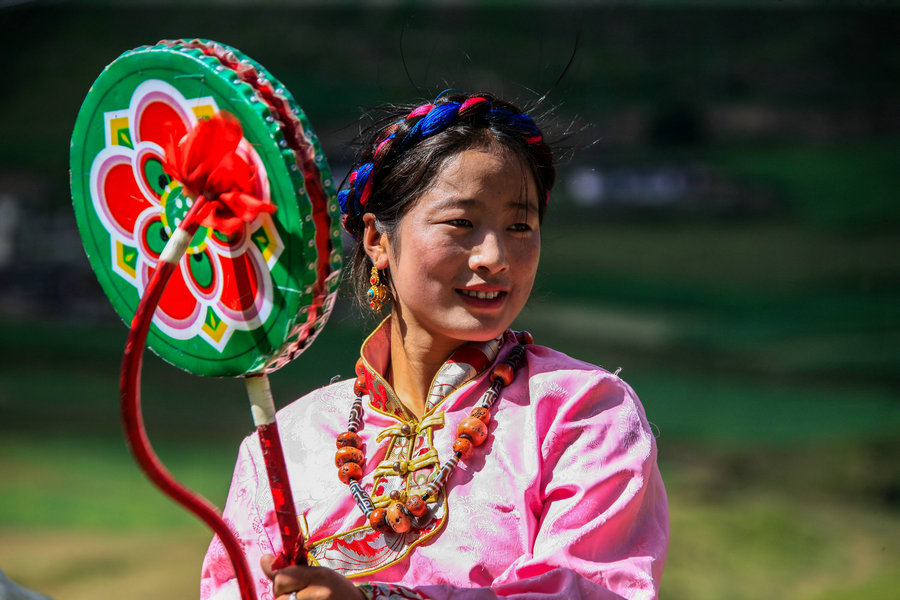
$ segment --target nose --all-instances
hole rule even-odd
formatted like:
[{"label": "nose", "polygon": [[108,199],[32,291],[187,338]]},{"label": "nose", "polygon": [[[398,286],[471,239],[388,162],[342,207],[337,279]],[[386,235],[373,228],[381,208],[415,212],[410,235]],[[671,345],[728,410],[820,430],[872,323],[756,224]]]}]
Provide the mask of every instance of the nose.
[{"label": "nose", "polygon": [[501,272],[509,268],[506,248],[502,237],[497,232],[491,231],[487,231],[478,244],[473,247],[469,260],[470,269],[492,274]]}]

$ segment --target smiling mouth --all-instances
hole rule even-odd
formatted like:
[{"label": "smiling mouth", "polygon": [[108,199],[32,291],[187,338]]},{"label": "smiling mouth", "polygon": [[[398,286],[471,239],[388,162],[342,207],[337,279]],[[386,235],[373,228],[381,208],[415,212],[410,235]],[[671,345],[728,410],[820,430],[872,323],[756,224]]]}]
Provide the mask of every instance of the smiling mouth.
[{"label": "smiling mouth", "polygon": [[472,290],[460,289],[458,290],[462,295],[474,298],[485,300],[492,300],[496,299],[507,292],[499,291],[489,291],[491,292]]}]

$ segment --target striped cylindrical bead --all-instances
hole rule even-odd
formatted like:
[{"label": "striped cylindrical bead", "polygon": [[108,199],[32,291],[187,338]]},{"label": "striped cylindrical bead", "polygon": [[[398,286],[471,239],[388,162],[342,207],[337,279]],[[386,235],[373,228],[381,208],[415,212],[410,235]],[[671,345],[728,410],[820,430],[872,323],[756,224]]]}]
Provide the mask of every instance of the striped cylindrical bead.
[{"label": "striped cylindrical bead", "polygon": [[368,517],[375,508],[370,498],[360,485],[357,480],[350,480],[349,484],[348,484],[351,494],[361,511]]},{"label": "striped cylindrical bead", "polygon": [[456,468],[460,457],[455,453],[451,458],[447,460],[441,468],[432,482],[426,487],[425,494],[429,497],[436,497],[438,490],[442,487],[452,471]]},{"label": "striped cylindrical bead", "polygon": [[361,428],[363,411],[362,404],[362,395],[357,395],[352,405],[348,421],[348,431],[355,433]]},{"label": "striped cylindrical bead", "polygon": [[491,408],[498,398],[500,385],[495,383],[484,393],[478,405],[485,408]]}]

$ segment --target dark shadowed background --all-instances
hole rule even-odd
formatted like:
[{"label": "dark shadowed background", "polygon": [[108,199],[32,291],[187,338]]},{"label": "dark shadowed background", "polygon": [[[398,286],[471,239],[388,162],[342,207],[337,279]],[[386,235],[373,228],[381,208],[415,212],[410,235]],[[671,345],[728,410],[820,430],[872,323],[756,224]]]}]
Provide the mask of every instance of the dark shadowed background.
[{"label": "dark shadowed background", "polygon": [[[552,2],[334,3],[282,2],[0,2],[0,378],[0,568],[15,580],[61,600],[121,596],[138,599],[195,597],[208,532],[145,481],[126,450],[118,422],[117,372],[126,332],[97,285],[78,238],[68,188],[68,142],[80,103],[102,68],[126,50],[167,38],[209,38],[235,46],[261,63],[294,94],[322,140],[336,177],[343,176],[361,108],[391,101],[426,100],[446,88],[487,89],[527,105],[550,91],[538,114],[552,108],[551,129],[566,137],[559,180],[543,230],[542,268],[532,301],[518,322],[542,343],[622,373],[640,395],[656,431],[672,512],[672,544],[661,596],[664,600],[774,599],[811,600],[889,599],[900,589],[900,370],[900,46],[900,11],[890,2]],[[252,427],[241,382],[195,378],[148,356],[143,391],[148,431],[172,473],[222,505],[239,442]],[[271,379],[281,405],[339,375],[349,376],[367,326],[345,298],[314,347]]]}]

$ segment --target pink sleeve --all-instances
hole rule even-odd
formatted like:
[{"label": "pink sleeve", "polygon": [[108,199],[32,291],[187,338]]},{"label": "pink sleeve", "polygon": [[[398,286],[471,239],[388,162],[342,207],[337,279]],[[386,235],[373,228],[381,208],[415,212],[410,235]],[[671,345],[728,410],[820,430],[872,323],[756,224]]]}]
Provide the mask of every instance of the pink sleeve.
[{"label": "pink sleeve", "polygon": [[[543,464],[541,499],[543,505],[531,554],[521,557],[488,588],[462,589],[444,585],[420,586],[414,591],[432,600],[489,600],[495,598],[513,598],[517,600],[580,599],[608,599],[655,600],[668,546],[668,509],[664,487],[657,467],[655,441],[639,401],[629,386],[616,377],[599,371],[586,382],[583,372],[574,380],[563,381],[567,399],[546,398],[537,411]],[[406,597],[375,594],[377,598]]]},{"label": "pink sleeve", "polygon": [[[259,514],[258,502],[271,503],[267,487],[260,489],[259,482],[264,473],[259,472],[249,445],[256,442],[256,436],[250,436],[241,445],[223,516],[226,522],[242,545],[256,586],[257,596],[261,600],[272,600],[271,583],[265,576],[260,567],[260,558],[265,552],[272,553],[272,545]],[[218,537],[214,537],[203,562],[201,578],[201,600],[239,599],[240,595],[232,565],[223,545]],[[261,492],[266,496],[258,497]]]}]

